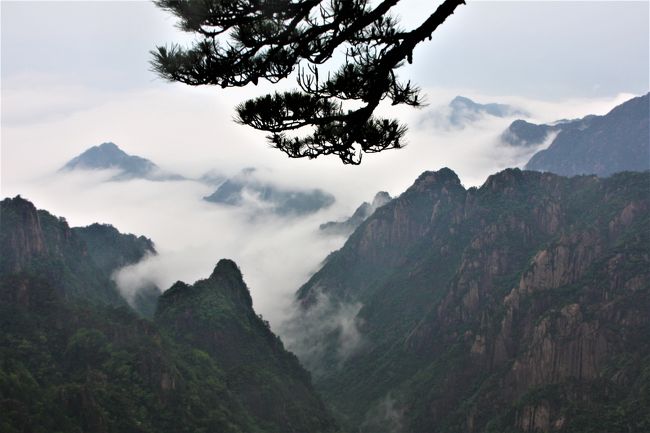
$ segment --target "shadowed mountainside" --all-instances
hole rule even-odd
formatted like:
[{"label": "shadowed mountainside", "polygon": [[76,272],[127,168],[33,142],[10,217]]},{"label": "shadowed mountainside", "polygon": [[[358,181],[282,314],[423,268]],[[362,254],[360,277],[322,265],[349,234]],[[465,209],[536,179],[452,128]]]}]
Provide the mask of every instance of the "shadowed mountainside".
[{"label": "shadowed mountainside", "polygon": [[[316,384],[347,428],[367,432],[397,431],[410,432],[576,432],[647,431],[650,426],[650,316],[650,262],[649,173],[621,173],[606,179],[585,176],[568,179],[551,174],[510,169],[491,176],[482,187],[465,189],[451,169],[423,173],[405,193],[376,211],[296,294],[301,311],[290,328],[291,347],[316,375]],[[314,320],[337,325],[324,328],[313,325]]]},{"label": "shadowed mountainside", "polygon": [[96,224],[87,227],[70,229],[64,219],[53,216],[19,197],[1,201],[0,329],[0,432],[32,432],[81,431],[91,433],[126,432],[176,432],[273,433],[334,432],[337,428],[312,387],[310,376],[252,308],[252,300],[237,265],[229,260],[220,260],[210,277],[190,285],[180,282],[161,295],[153,321],[138,317],[119,296],[109,276],[113,268],[154,252],[152,242],[146,238],[120,234],[112,226]]},{"label": "shadowed mountainside", "polygon": [[543,130],[559,130],[558,134],[548,148],[535,154],[525,166],[529,170],[546,171],[567,176],[594,174],[601,176],[608,176],[621,171],[644,171],[650,169],[650,93],[628,101],[616,107],[604,116],[588,116],[582,119],[552,125],[512,125],[504,135],[512,140],[521,139],[528,141],[541,137]]}]

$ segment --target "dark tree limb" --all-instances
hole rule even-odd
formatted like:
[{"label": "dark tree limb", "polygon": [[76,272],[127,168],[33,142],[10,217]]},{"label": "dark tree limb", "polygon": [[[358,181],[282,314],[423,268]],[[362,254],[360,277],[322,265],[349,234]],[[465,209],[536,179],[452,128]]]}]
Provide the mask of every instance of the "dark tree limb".
[{"label": "dark tree limb", "polygon": [[[412,62],[414,47],[427,39],[465,0],[444,0],[430,16],[414,29],[406,31],[398,28],[396,20],[390,16],[391,9],[401,0],[382,0],[372,8],[366,0],[161,0],[157,4],[180,18],[179,27],[203,37],[187,49],[179,46],[159,47],[153,53],[152,67],[162,78],[191,85],[217,85],[223,87],[241,87],[263,79],[275,83],[287,77],[298,68],[298,90],[259,97],[241,104],[236,109],[238,122],[269,133],[269,143],[293,158],[315,158],[321,155],[337,155],[344,163],[359,164],[362,154],[403,147],[406,128],[395,120],[375,118],[373,113],[382,100],[389,99],[393,105],[405,104],[416,107],[421,104],[418,87],[398,81],[396,71],[405,61]],[[340,49],[345,53],[346,61],[339,69],[328,74],[324,81],[319,74],[319,66],[332,59],[335,52]],[[344,110],[345,101],[361,101],[361,106],[353,110]],[[302,136],[289,135],[305,130],[310,131]]]}]

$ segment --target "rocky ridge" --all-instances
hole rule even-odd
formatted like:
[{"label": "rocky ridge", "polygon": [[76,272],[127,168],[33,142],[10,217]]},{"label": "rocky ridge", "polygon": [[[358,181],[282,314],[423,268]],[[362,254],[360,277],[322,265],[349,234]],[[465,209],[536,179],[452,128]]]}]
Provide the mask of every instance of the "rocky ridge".
[{"label": "rocky ridge", "polygon": [[641,171],[650,170],[650,147],[648,143],[650,139],[650,93],[632,99],[616,107],[604,116],[589,115],[582,119],[549,125],[512,124],[502,137],[512,143],[541,143],[540,139],[544,132],[559,131],[547,149],[537,152],[526,165],[526,169],[551,172],[566,176],[589,174],[608,176],[621,171]]},{"label": "rocky ridge", "polygon": [[[315,382],[348,426],[366,431],[370,418],[389,400],[400,416],[404,431],[465,432],[492,431],[580,431],[588,425],[611,429],[613,425],[648,425],[642,394],[649,381],[650,349],[646,337],[650,324],[646,313],[650,308],[649,200],[647,192],[649,173],[622,173],[605,180],[587,176],[568,179],[549,174],[509,169],[490,177],[481,188],[464,189],[451,169],[423,173],[404,194],[376,211],[299,291],[297,297],[304,309],[314,308],[323,296],[331,303],[363,305],[353,319],[360,336],[358,349],[340,365],[323,358]],[[340,343],[340,331],[314,338],[333,352]],[[646,382],[630,383],[630,378],[643,373]],[[617,411],[622,415],[602,418]],[[314,365],[318,360],[309,359],[307,365]]]}]

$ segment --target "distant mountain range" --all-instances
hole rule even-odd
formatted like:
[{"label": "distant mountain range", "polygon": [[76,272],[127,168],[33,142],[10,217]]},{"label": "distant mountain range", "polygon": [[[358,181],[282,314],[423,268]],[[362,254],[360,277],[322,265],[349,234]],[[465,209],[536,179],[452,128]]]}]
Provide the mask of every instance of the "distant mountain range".
[{"label": "distant mountain range", "polygon": [[457,96],[450,103],[451,113],[449,119],[453,126],[462,126],[470,122],[473,122],[485,115],[497,117],[526,116],[530,114],[523,110],[506,104],[492,103],[483,104],[477,103],[467,97]]},{"label": "distant mountain range", "polygon": [[520,108],[505,104],[495,103],[488,103],[484,104],[478,103],[464,96],[456,96],[447,106],[425,112],[420,121],[424,125],[434,126],[445,129],[462,129],[471,124],[482,119],[492,117],[499,118],[520,116],[525,117],[529,116],[528,112]]},{"label": "distant mountain range", "polygon": [[59,171],[87,170],[116,169],[120,171],[111,180],[125,180],[138,178],[152,180],[180,180],[184,178],[179,175],[164,172],[155,164],[149,160],[138,156],[130,155],[122,150],[115,144],[111,142],[105,142],[98,146],[93,146],[69,161]]},{"label": "distant mountain range", "polygon": [[296,293],[300,313],[288,322],[289,346],[313,372],[316,385],[347,431],[370,433],[589,432],[650,431],[650,257],[648,250],[650,243],[650,173],[620,173],[604,179],[593,176],[561,177],[553,174],[509,169],[493,175],[479,188],[464,188],[453,170],[423,173],[407,191],[375,211]]},{"label": "distant mountain range", "polygon": [[641,171],[650,169],[650,108],[649,94],[632,99],[616,107],[604,116],[589,116],[581,120],[562,124],[558,135],[548,148],[535,154],[526,165],[526,169],[533,170],[548,171],[563,175],[595,174],[601,176],[607,176],[624,170]]},{"label": "distant mountain range", "polygon": [[244,170],[238,175],[223,182],[211,195],[204,197],[206,201],[219,204],[238,206],[247,202],[257,206],[260,211],[266,211],[280,215],[306,215],[328,207],[335,202],[334,196],[319,189],[303,190],[286,189],[258,179],[255,175],[255,169],[250,168]]},{"label": "distant mountain range", "polygon": [[331,221],[320,225],[319,228],[323,233],[330,235],[349,236],[356,228],[379,208],[387,203],[392,199],[388,193],[380,190],[374,197],[372,203],[364,202],[356,209],[352,216],[342,221]]},{"label": "distant mountain range", "polygon": [[[196,180],[207,185],[219,185],[214,192],[203,198],[209,202],[233,206],[252,205],[260,213],[268,212],[284,216],[303,216],[331,206],[335,201],[334,196],[320,189],[300,190],[281,187],[258,179],[255,168],[247,168],[234,177],[227,178],[213,169]],[[114,181],[137,179],[145,179],[155,181],[188,180],[181,175],[165,172],[150,160],[137,156],[127,154],[111,141],[90,148],[65,164],[59,171],[114,169],[120,171],[110,179]]]},{"label": "distant mountain range", "polygon": [[520,120],[513,122],[501,136],[502,141],[508,145],[525,147],[541,145],[552,132],[557,134],[547,149],[537,152],[524,167],[529,170],[546,171],[567,176],[594,174],[601,176],[608,176],[614,173],[624,171],[642,171],[650,169],[650,105],[649,94],[632,99],[616,107],[604,116],[589,115],[581,119],[556,121],[552,124],[535,124]]}]

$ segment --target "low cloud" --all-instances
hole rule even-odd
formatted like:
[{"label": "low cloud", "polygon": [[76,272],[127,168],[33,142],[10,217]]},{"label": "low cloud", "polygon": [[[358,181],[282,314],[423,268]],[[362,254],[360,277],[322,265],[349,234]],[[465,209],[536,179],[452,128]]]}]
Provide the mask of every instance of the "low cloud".
[{"label": "low cloud", "polygon": [[404,420],[403,421],[405,408],[401,406],[391,393],[389,393],[375,404],[366,414],[364,421],[359,429],[360,433],[399,433],[405,431]]},{"label": "low cloud", "polygon": [[[95,222],[111,223],[121,231],[151,237],[160,253],[124,270],[116,277],[128,295],[139,285],[154,283],[164,290],[179,279],[188,282],[207,277],[218,260],[225,257],[237,261],[250,288],[256,310],[265,316],[276,330],[290,311],[294,293],[320,265],[325,257],[343,244],[344,238],[323,236],[317,231],[320,223],[346,218],[366,199],[382,189],[395,197],[409,187],[421,172],[446,166],[457,172],[465,186],[480,185],[490,174],[507,167],[525,165],[530,154],[500,144],[499,137],[513,118],[482,118],[461,131],[449,131],[429,126],[417,127],[416,120],[424,111],[397,109],[397,115],[411,127],[407,137],[409,145],[404,149],[365,156],[361,166],[345,166],[335,157],[306,160],[290,159],[265,143],[264,134],[232,122],[233,105],[247,96],[237,93],[191,88],[171,85],[162,89],[120,93],[87,109],[80,107],[61,116],[30,122],[2,123],[2,196],[21,195],[35,202],[36,206],[67,218],[72,225],[85,225]],[[150,159],[164,170],[197,179],[209,171],[229,178],[247,167],[265,168],[257,171],[261,179],[283,188],[306,189],[318,188],[333,194],[337,198],[333,206],[305,217],[285,217],[269,214],[259,215],[254,196],[240,207],[222,206],[205,202],[202,198],[214,192],[216,186],[194,180],[154,182],[145,180],[107,181],[116,174],[110,171],[55,173],[60,166],[89,147],[110,140],[127,152]],[[623,95],[608,99],[547,102],[508,97],[474,95],[469,91],[442,91],[428,89],[429,100],[447,102],[460,93],[482,103],[494,101],[520,107],[533,115],[531,121],[542,122],[604,113],[631,95]],[[354,347],[355,327],[341,328]],[[16,108],[4,101],[8,91],[3,90],[3,116]],[[338,326],[356,311],[345,309]]]},{"label": "low cloud", "polygon": [[316,289],[315,301],[307,309],[295,304],[292,312],[279,329],[287,348],[298,356],[303,364],[314,374],[318,375],[325,366],[331,367],[331,361],[335,362],[340,369],[348,358],[363,348],[363,339],[360,329],[361,319],[357,316],[363,305],[358,302],[345,302],[334,300],[319,289]]},{"label": "low cloud", "polygon": [[189,282],[208,277],[220,258],[231,258],[239,264],[252,294],[255,309],[274,325],[278,324],[295,291],[310,275],[328,253],[340,247],[343,239],[320,236],[318,229],[319,224],[332,217],[333,211],[328,209],[303,217],[281,217],[268,213],[259,213],[259,205],[252,197],[240,206],[218,205],[203,200],[215,187],[192,180],[156,182],[142,179],[110,181],[116,174],[115,170],[77,171],[53,174],[22,184],[3,187],[3,194],[10,195],[20,194],[34,202],[37,207],[66,218],[71,225],[78,226],[99,222],[112,224],[122,232],[147,236],[154,241],[158,254],[146,258],[139,263],[125,268],[116,273],[115,278],[126,299],[132,299],[138,289],[155,285],[165,290],[178,280]]}]

